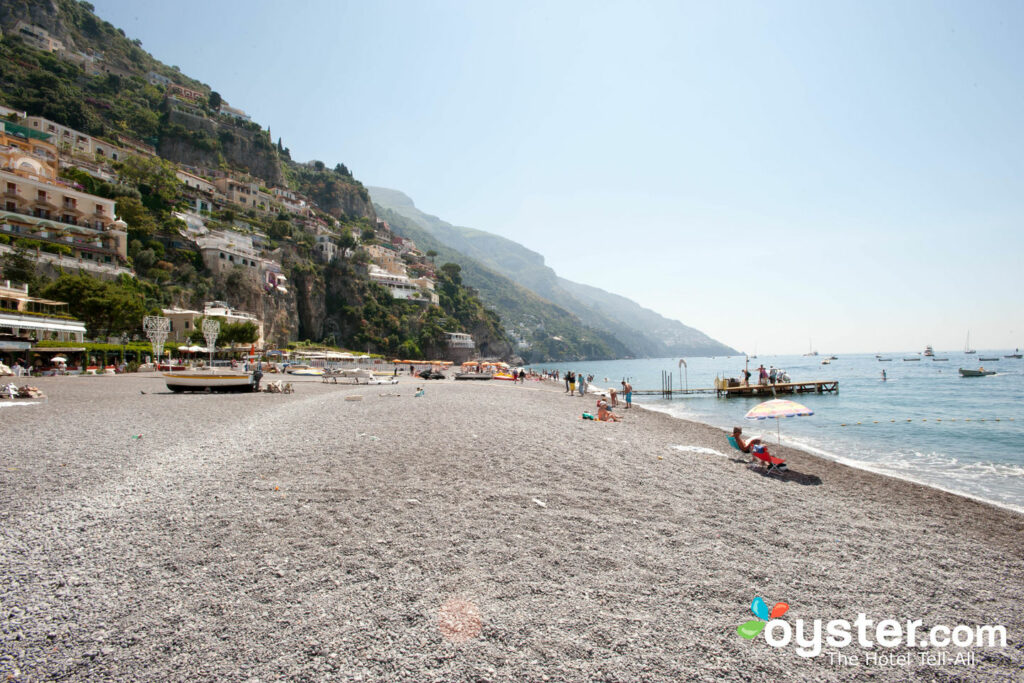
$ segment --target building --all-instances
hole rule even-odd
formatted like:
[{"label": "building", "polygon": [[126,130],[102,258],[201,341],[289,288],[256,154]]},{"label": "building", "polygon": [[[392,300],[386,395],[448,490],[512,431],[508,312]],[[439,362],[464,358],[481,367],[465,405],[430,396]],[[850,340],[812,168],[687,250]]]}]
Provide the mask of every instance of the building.
[{"label": "building", "polygon": [[146,76],[148,82],[152,85],[167,87],[171,85],[172,83],[171,79],[167,77],[152,71],[149,71]]},{"label": "building", "polygon": [[228,202],[267,213],[273,211],[273,199],[271,195],[261,190],[258,183],[237,180],[232,178],[218,178],[213,182],[217,190],[225,196]]},{"label": "building", "polygon": [[303,197],[290,190],[275,187],[270,189],[275,201],[279,203],[288,212],[307,217],[311,215],[311,209],[307,200]]},{"label": "building", "polygon": [[220,193],[214,183],[194,174],[178,169],[175,176],[188,188],[185,193],[186,197],[191,204],[190,208],[197,213],[212,212],[217,205],[219,200],[222,202],[227,200]]},{"label": "building", "polygon": [[372,262],[388,272],[397,275],[404,276],[407,274],[404,262],[400,258],[398,253],[389,246],[372,244],[364,247]]},{"label": "building", "polygon": [[316,235],[316,242],[314,248],[314,253],[320,261],[329,263],[334,260],[337,256],[339,249],[332,235],[328,233]]},{"label": "building", "polygon": [[475,353],[475,343],[471,335],[464,333],[445,332],[447,342],[449,359],[458,362],[463,362],[470,359]]},{"label": "building", "polygon": [[62,152],[68,154],[91,157],[105,157],[117,162],[124,152],[117,146],[41,117],[29,116],[24,119],[23,126],[51,136],[50,141]]},{"label": "building", "polygon": [[0,352],[10,352],[27,351],[35,341],[50,340],[83,342],[86,334],[85,323],[69,315],[67,303],[37,298],[29,296],[28,285],[16,285],[6,280],[0,282]]},{"label": "building", "polygon": [[250,272],[263,286],[268,293],[274,292],[287,293],[286,285],[287,277],[283,274],[279,262],[262,257],[250,236],[228,231],[210,231],[205,235],[194,238],[206,267],[215,273],[226,274],[236,267],[240,267]]},{"label": "building", "polygon": [[200,318],[220,318],[226,323],[235,323],[252,322],[257,326],[258,334],[257,347],[262,347],[264,342],[263,329],[263,323],[256,315],[233,309],[225,302],[221,301],[204,302],[204,308],[202,312],[192,310],[175,308],[163,309],[163,315],[169,319],[169,333],[168,340],[178,343],[186,342],[191,334],[197,329],[201,329]]},{"label": "building", "polygon": [[230,106],[226,103],[222,103],[219,109],[219,113],[241,121],[250,121],[251,117],[247,113],[240,109]]},{"label": "building", "polygon": [[438,303],[438,296],[434,293],[432,283],[428,289],[421,280],[414,281],[404,275],[399,275],[391,273],[371,264],[368,269],[371,281],[388,289],[392,297],[396,299],[407,300],[429,305]]},{"label": "building", "polygon": [[167,96],[195,104],[200,104],[206,100],[206,95],[201,91],[196,90],[172,83],[167,88]]},{"label": "building", "polygon": [[0,135],[0,199],[3,209],[0,213],[0,233],[18,239],[32,240],[37,246],[37,251],[47,251],[60,258],[69,257],[80,266],[89,269],[92,263],[114,267],[119,266],[127,261],[127,225],[116,217],[114,200],[94,196],[76,189],[58,178],[58,161],[55,146],[35,135],[21,134],[6,123]]},{"label": "building", "polygon": [[36,25],[20,20],[15,25],[15,34],[20,36],[29,45],[37,49],[53,53],[63,52],[65,48],[63,42],[51,36],[48,31]]}]

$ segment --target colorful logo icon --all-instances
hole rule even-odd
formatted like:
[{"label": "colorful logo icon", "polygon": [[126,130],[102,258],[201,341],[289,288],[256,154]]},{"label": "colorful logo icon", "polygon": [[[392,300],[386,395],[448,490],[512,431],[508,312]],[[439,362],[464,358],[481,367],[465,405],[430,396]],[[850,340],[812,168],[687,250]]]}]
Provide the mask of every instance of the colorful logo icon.
[{"label": "colorful logo icon", "polygon": [[789,610],[789,604],[782,602],[777,602],[773,608],[769,609],[765,601],[760,597],[755,597],[751,604],[751,611],[758,619],[750,620],[739,626],[737,630],[740,636],[748,640],[755,638],[764,628],[767,621],[781,617]]}]

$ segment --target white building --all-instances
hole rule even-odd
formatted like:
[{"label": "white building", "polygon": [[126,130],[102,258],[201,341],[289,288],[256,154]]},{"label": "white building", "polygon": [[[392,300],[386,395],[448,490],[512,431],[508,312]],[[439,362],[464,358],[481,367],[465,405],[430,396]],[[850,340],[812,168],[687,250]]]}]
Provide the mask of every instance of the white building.
[{"label": "white building", "polygon": [[163,315],[168,318],[170,327],[168,340],[179,343],[184,342],[197,328],[196,322],[201,318],[221,318],[227,323],[234,323],[251,322],[256,325],[258,332],[257,346],[262,347],[264,341],[262,321],[254,314],[233,309],[226,302],[220,301],[204,302],[204,308],[202,312],[188,309],[172,308],[163,310]]},{"label": "white building", "polygon": [[379,285],[386,287],[394,298],[413,301],[426,304],[437,304],[439,300],[437,295],[433,290],[431,282],[428,288],[422,279],[414,281],[404,275],[398,275],[387,271],[371,263],[368,267],[370,280]]},{"label": "white building", "polygon": [[5,337],[5,341],[0,343],[0,350],[13,351],[25,351],[32,341],[53,340],[83,342],[86,334],[86,324],[70,316],[67,303],[31,297],[28,293],[28,285],[15,285],[8,281],[0,281],[0,336]]}]

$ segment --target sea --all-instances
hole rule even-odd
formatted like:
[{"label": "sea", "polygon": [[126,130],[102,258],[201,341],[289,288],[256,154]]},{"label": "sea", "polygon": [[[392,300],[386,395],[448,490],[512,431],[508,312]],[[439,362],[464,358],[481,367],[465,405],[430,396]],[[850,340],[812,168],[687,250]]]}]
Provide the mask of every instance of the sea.
[{"label": "sea", "polygon": [[[984,351],[971,354],[935,351],[936,361],[917,352],[839,355],[828,364],[821,364],[829,356],[770,356],[750,357],[751,382],[757,382],[757,366],[783,368],[793,381],[839,380],[839,393],[782,395],[815,411],[812,416],[765,421],[744,420],[747,411],[767,398],[718,398],[712,393],[666,399],[660,396],[635,396],[633,402],[674,416],[723,428],[742,426],[746,437],[761,436],[769,443],[777,442],[777,431],[783,444],[863,469],[908,480],[1024,512],[1024,359],[1005,358],[1017,350]],[[636,389],[661,389],[663,373],[672,374],[673,388],[712,388],[716,377],[742,378],[746,356],[703,358],[678,358],[587,361],[530,366],[536,370],[561,370],[594,375],[594,387],[618,387],[624,378]],[[997,374],[983,377],[961,377],[958,368],[976,369],[980,366]],[[997,361],[979,360],[997,356]]]}]

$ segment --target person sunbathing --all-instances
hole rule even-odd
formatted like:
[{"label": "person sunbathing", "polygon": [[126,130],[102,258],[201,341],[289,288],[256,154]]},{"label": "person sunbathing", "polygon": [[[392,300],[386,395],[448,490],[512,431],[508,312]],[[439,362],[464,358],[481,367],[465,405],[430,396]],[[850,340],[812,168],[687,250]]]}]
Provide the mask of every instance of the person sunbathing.
[{"label": "person sunbathing", "polygon": [[616,422],[621,421],[619,417],[615,416],[609,408],[606,401],[602,400],[598,402],[598,421],[612,421]]},{"label": "person sunbathing", "polygon": [[734,427],[732,435],[741,451],[745,453],[751,453],[753,446],[761,444],[762,440],[758,438],[751,439],[749,442],[745,442],[742,437],[742,428],[738,427]]}]

